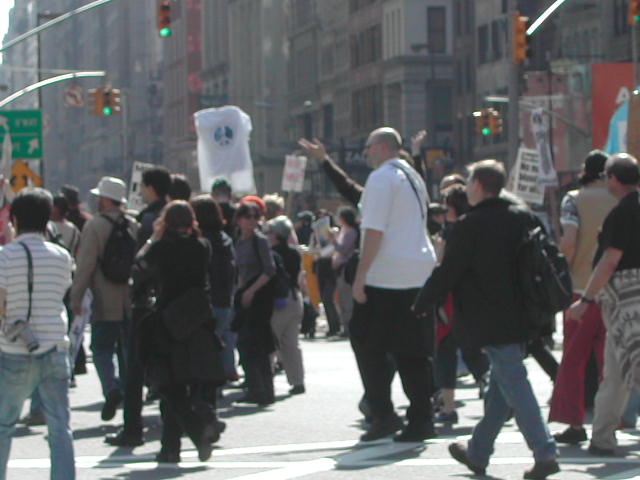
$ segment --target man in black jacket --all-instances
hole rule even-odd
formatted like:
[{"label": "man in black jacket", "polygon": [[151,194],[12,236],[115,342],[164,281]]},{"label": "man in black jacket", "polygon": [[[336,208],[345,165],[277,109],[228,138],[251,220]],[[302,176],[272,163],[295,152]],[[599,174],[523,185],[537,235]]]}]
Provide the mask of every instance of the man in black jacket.
[{"label": "man in black jacket", "polygon": [[[144,444],[142,413],[144,373],[142,366],[139,360],[138,343],[139,335],[137,326],[143,317],[148,313],[152,305],[149,293],[146,288],[142,288],[134,282],[132,290],[132,320],[128,330],[127,369],[125,380],[125,392],[123,416],[125,425],[115,434],[108,434],[104,441],[111,445],[133,447]],[[138,249],[142,248],[153,233],[153,224],[160,214],[167,203],[167,196],[172,183],[170,173],[163,167],[154,167],[143,172],[141,187],[142,200],[148,205],[138,215],[137,219],[141,226],[137,235]]]},{"label": "man in black jacket", "polygon": [[450,445],[449,450],[452,456],[475,473],[484,474],[497,436],[512,410],[523,435],[534,454],[535,466],[525,473],[524,479],[543,479],[559,470],[556,445],[543,420],[523,363],[525,355],[525,343],[537,334],[526,323],[523,306],[518,300],[514,267],[517,246],[522,239],[525,225],[535,222],[531,214],[523,210],[512,202],[499,196],[505,182],[505,172],[503,166],[495,160],[486,160],[472,165],[467,186],[468,199],[472,209],[455,224],[449,236],[441,265],[436,268],[419,294],[414,306],[417,313],[426,312],[428,308],[443,301],[449,292],[453,291],[455,314],[454,333],[460,345],[482,347],[486,350],[491,363],[491,376],[486,398],[484,417],[476,426],[467,446],[456,443]]}]

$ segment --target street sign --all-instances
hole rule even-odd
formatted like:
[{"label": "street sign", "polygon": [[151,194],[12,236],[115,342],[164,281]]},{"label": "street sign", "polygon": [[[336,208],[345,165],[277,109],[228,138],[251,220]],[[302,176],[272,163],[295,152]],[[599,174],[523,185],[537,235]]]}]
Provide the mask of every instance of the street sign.
[{"label": "street sign", "polygon": [[82,88],[77,86],[69,87],[64,94],[64,101],[67,106],[76,108],[80,108],[84,106],[83,92]]},{"label": "street sign", "polygon": [[32,186],[35,187],[42,187],[42,181],[41,177],[34,173],[24,161],[17,160],[12,167],[10,184],[13,190],[17,193],[24,188]]},{"label": "street sign", "polygon": [[4,142],[4,137],[6,133],[10,134],[13,146],[13,158],[27,158],[31,159],[38,158],[42,158],[42,112],[38,110],[16,110],[12,111],[0,111],[0,143]]}]

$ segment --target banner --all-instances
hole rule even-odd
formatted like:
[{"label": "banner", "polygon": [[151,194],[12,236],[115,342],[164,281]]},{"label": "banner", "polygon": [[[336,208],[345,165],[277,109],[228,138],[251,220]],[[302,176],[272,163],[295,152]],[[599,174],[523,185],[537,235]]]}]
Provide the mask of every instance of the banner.
[{"label": "banner", "polygon": [[214,108],[202,110],[194,113],[195,123],[198,137],[197,152],[201,191],[209,192],[214,181],[219,178],[228,179],[235,193],[255,193],[255,187],[249,141],[252,126],[250,117],[237,106],[226,106],[221,108]]},{"label": "banner", "polygon": [[305,172],[307,161],[307,157],[292,155],[287,155],[285,158],[285,164],[282,181],[282,191],[291,192],[303,192]]},{"label": "banner", "polygon": [[134,162],[132,168],[131,180],[129,189],[128,204],[128,209],[140,212],[145,206],[140,191],[140,185],[142,181],[142,175],[144,171],[155,167],[155,165],[141,162]]},{"label": "banner", "polygon": [[602,63],[592,65],[592,126],[593,148],[601,149],[605,148],[622,151],[626,151],[626,140],[623,145],[620,139],[626,139],[627,119],[624,104],[628,102],[634,87],[632,63]]},{"label": "banner", "polygon": [[549,117],[541,107],[532,111],[531,116],[531,129],[536,143],[537,151],[539,155],[540,162],[539,175],[539,184],[547,186],[558,186],[558,179],[554,164],[554,158],[551,151],[549,129]]},{"label": "banner", "polygon": [[513,188],[511,191],[528,203],[539,205],[544,204],[544,186],[540,184],[539,180],[540,170],[540,157],[537,151],[521,147],[518,152],[516,164],[514,167],[513,180]]}]

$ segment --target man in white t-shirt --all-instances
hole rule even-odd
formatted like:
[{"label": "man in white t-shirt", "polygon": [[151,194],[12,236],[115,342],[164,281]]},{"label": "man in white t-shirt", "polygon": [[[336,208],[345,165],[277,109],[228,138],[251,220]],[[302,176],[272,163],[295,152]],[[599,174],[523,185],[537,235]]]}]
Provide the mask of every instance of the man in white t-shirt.
[{"label": "man in white t-shirt", "polygon": [[[393,438],[397,441],[421,441],[435,436],[430,398],[431,394],[433,323],[416,317],[411,310],[412,302],[435,266],[436,257],[426,229],[426,219],[428,199],[426,187],[422,179],[406,161],[400,159],[401,137],[395,129],[384,127],[371,132],[366,145],[366,154],[371,167],[375,168],[367,180],[360,205],[362,217],[361,257],[353,287],[355,306],[350,328],[353,347],[374,421],[361,440],[370,441],[390,435],[402,428],[402,432]],[[391,399],[391,379],[393,375],[393,362],[399,372],[405,392],[411,403],[407,411],[407,426],[395,413]]]}]

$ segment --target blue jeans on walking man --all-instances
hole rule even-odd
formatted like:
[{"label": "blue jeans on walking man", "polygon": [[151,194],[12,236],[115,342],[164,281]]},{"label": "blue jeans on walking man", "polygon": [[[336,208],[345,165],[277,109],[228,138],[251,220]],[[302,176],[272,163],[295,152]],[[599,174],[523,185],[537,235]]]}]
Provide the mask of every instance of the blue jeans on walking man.
[{"label": "blue jeans on walking man", "polygon": [[0,480],[5,480],[13,434],[25,401],[37,390],[47,422],[51,462],[51,480],[75,480],[75,468],[72,433],[69,425],[70,411],[68,394],[71,370],[68,352],[55,349],[41,355],[19,355],[0,353],[0,383],[2,390],[0,397]]},{"label": "blue jeans on walking man", "polygon": [[[105,399],[113,390],[118,390],[123,391],[123,379],[125,372],[124,350],[126,329],[126,323],[123,321],[118,322],[114,321],[100,321],[91,323],[91,348],[93,355],[93,359]],[[118,358],[118,377],[115,372],[114,353]]]},{"label": "blue jeans on walking man", "polygon": [[517,344],[485,347],[491,366],[489,384],[485,399],[485,411],[484,416],[474,429],[467,447],[468,458],[476,465],[486,468],[494,448],[494,443],[503,425],[509,417],[512,409],[518,426],[528,446],[533,452],[536,461],[544,461],[556,458],[558,454],[555,442],[542,417],[539,406],[527,377],[527,372],[523,362],[525,355],[525,346]]}]

